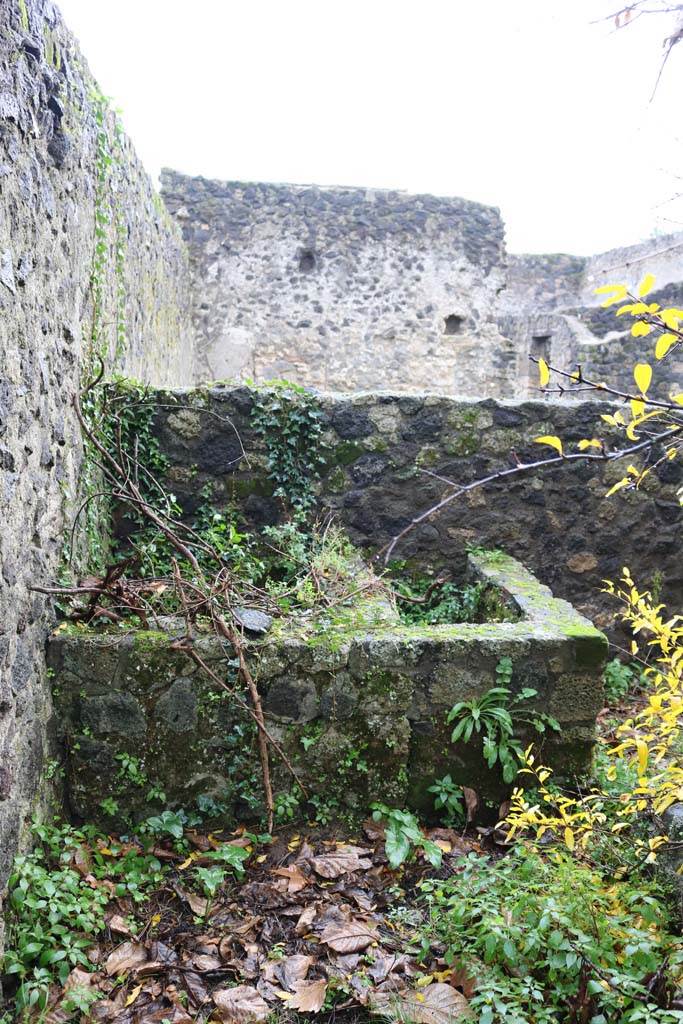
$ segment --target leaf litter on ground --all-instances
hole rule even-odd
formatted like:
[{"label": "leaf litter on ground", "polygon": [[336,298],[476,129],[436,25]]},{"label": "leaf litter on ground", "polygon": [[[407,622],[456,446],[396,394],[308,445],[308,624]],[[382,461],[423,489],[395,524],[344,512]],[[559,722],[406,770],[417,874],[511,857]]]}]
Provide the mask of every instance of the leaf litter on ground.
[{"label": "leaf litter on ground", "polygon": [[[437,871],[421,856],[397,872],[388,866],[382,829],[369,820],[364,831],[369,844],[311,836],[280,837],[245,864],[246,874],[240,881],[228,876],[212,901],[192,891],[187,859],[160,845],[153,852],[170,865],[169,873],[142,910],[125,898],[112,899],[106,915],[108,932],[89,952],[93,973],[76,969],[64,988],[54,985],[45,1024],[61,1024],[74,1018],[61,1008],[75,984],[99,996],[81,1019],[102,1024],[189,1024],[245,1024],[264,1021],[275,1011],[325,1017],[346,1011],[363,1019],[373,1014],[425,1024],[448,1024],[468,1015],[467,985],[444,962],[421,963],[414,943],[409,911],[403,924],[396,911],[401,904],[410,911],[417,882],[426,877],[446,877],[458,870],[458,859],[481,847],[475,839],[463,837],[451,829],[432,829],[426,834],[444,852],[441,866]],[[198,863],[218,844],[214,836],[192,835]]]}]

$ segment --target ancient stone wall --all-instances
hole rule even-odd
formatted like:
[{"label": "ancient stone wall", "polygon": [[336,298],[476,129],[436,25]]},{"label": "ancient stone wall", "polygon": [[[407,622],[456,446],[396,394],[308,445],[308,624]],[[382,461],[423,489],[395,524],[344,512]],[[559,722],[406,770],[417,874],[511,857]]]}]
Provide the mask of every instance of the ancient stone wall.
[{"label": "ancient stone wall", "polygon": [[[518,614],[515,621],[403,626],[389,602],[356,595],[354,602],[344,602],[343,621],[331,622],[328,608],[312,619],[309,614],[276,620],[264,637],[244,641],[261,691],[268,731],[288,756],[307,792],[328,815],[364,815],[373,799],[430,813],[434,806],[427,786],[448,771],[456,783],[471,786],[497,806],[508,794],[497,771],[483,768],[479,743],[452,745],[445,715],[456,702],[483,696],[497,680],[496,669],[502,657],[510,658],[512,692],[528,687],[536,691],[535,706],[556,718],[562,730],[547,737],[542,750],[543,763],[573,778],[590,770],[596,716],[603,705],[601,674],[607,650],[606,638],[565,603],[555,599],[521,564],[496,552],[468,557],[471,577],[496,587]],[[66,627],[51,638],[49,654],[63,733],[73,739],[66,769],[69,807],[75,817],[128,831],[132,823],[166,807],[191,808],[198,798],[211,796],[237,824],[263,811],[259,788],[251,780],[257,757],[243,708],[169,639],[183,628],[182,619],[168,619],[164,630],[120,633]],[[217,676],[237,686],[223,645],[211,634],[198,637],[203,659]],[[150,771],[149,788],[126,779],[119,762],[124,754],[136,757]],[[288,771],[273,758],[274,790],[300,799]],[[522,741],[538,743],[539,736],[526,733]],[[258,802],[245,801],[246,786]]]},{"label": "ancient stone wall", "polygon": [[[501,294],[499,304],[505,315],[501,318],[501,330],[515,341],[515,347],[520,354],[541,355],[563,369],[580,363],[589,379],[606,381],[620,390],[630,392],[633,386],[632,367],[637,362],[650,361],[656,370],[652,392],[663,398],[683,391],[683,353],[677,348],[662,362],[654,361],[654,344],[630,336],[631,318],[615,318],[615,307],[602,308],[603,296],[595,296],[595,289],[605,284],[624,283],[634,292],[646,273],[655,274],[656,288],[647,298],[664,306],[683,307],[683,232],[608,251],[586,259],[561,255],[526,255],[509,257],[506,288]],[[520,372],[520,391],[524,385],[524,377]],[[532,387],[537,382],[532,372]]]},{"label": "ancient stone wall", "polygon": [[[194,287],[193,322],[198,353],[197,380],[267,380],[279,377],[326,390],[438,391],[456,396],[524,397],[536,391],[537,374],[528,356],[540,356],[565,369],[581,361],[585,369],[627,391],[631,384],[631,366],[644,356],[642,342],[630,343],[627,322],[615,320],[613,309],[602,310],[593,289],[603,283],[624,280],[634,287],[646,271],[657,275],[656,301],[683,305],[682,235],[675,235],[587,258],[564,255],[509,255],[505,253],[503,224],[497,210],[468,201],[373,190],[210,181],[165,171],[163,194],[190,247]],[[657,367],[656,380],[660,396],[682,390],[683,360],[674,355]]]},{"label": "ancient stone wall", "polygon": [[84,366],[96,348],[110,368],[160,384],[179,384],[191,376],[191,341],[186,330],[189,297],[186,254],[183,243],[125,137],[120,134],[75,43],[50,0],[2,0],[0,14],[0,885],[36,798],[40,774],[48,746],[51,710],[45,676],[44,643],[51,619],[47,598],[30,591],[33,584],[54,581],[62,551],[66,507],[75,493],[83,452],[72,406]]},{"label": "ancient stone wall", "polygon": [[490,394],[492,380],[499,387],[512,387],[517,375],[517,356],[512,344],[501,336],[493,312],[497,293],[504,285],[503,223],[497,210],[469,201],[373,190],[207,181],[166,171],[163,175],[163,196],[182,229],[191,252],[194,284],[194,310],[199,380],[250,379],[260,382],[278,377],[330,390],[379,389],[408,390],[438,388],[449,393]]},{"label": "ancient stone wall", "polygon": [[[618,464],[605,465],[597,460],[494,483],[448,506],[439,516],[421,524],[395,549],[394,558],[411,560],[417,565],[449,569],[456,577],[464,568],[467,546],[501,548],[528,565],[557,596],[570,600],[600,627],[613,628],[617,609],[601,592],[604,578],[617,578],[625,564],[644,585],[656,582],[663,599],[679,606],[683,592],[680,558],[682,512],[675,494],[683,470],[674,462],[661,465],[641,489],[604,501],[605,491],[623,474]],[[513,449],[523,460],[540,457],[532,438],[545,434],[560,435],[569,451],[580,438],[592,437],[601,412],[614,407],[585,403],[570,405],[557,402],[509,402],[458,400],[438,395],[321,395],[320,404],[325,443],[325,466],[317,487],[320,511],[334,513],[357,546],[371,553],[382,550],[417,514],[426,510],[449,490],[439,476],[465,483],[513,464]],[[163,403],[177,402],[178,410],[160,409],[156,425],[162,449],[169,459],[168,484],[191,518],[211,486],[212,501],[219,507],[231,507],[252,527],[277,522],[283,503],[273,495],[274,484],[268,477],[268,459],[274,455],[253,423],[263,397],[259,389],[226,386],[164,395]],[[666,577],[654,581],[653,572],[664,566]],[[240,437],[249,457],[241,460]],[[282,433],[288,416],[284,402]]]}]

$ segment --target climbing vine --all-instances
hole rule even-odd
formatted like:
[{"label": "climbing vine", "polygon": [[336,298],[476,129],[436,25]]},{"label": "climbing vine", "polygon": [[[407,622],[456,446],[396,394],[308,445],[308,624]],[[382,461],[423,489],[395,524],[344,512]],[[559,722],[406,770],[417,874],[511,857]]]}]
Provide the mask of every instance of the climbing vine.
[{"label": "climbing vine", "polygon": [[276,381],[258,390],[252,413],[252,424],[266,451],[268,475],[275,485],[274,493],[296,518],[303,518],[313,505],[315,500],[314,488],[325,462],[322,413],[316,396],[303,388],[286,381]]},{"label": "climbing vine", "polygon": [[[99,92],[94,91],[91,96],[96,128],[95,178],[96,182],[94,217],[95,225],[93,257],[91,271],[92,323],[88,356],[84,363],[90,373],[98,357],[107,365],[113,359],[115,365],[126,347],[125,295],[126,224],[115,175],[121,164],[123,141],[123,129],[119,117],[111,111],[107,98]],[[115,297],[115,343],[113,353],[106,338],[105,293],[111,264],[112,226],[114,230],[114,255],[113,266]],[[110,133],[110,120],[114,124]]]},{"label": "climbing vine", "polygon": [[[90,96],[95,126],[95,163],[94,236],[90,280],[92,312],[83,361],[82,384],[86,389],[82,412],[91,427],[99,430],[104,421],[101,389],[87,389],[87,383],[106,369],[118,364],[126,348],[126,291],[125,276],[127,233],[125,213],[121,200],[121,190],[116,179],[122,166],[123,128],[120,119],[111,109],[108,99],[94,88]],[[92,447],[86,439],[78,489],[79,512],[76,517],[76,528],[64,547],[60,579],[65,580],[70,577],[73,565],[85,565],[91,570],[102,571],[109,555],[110,543],[105,524],[110,522],[110,499],[102,493],[101,475]],[[114,295],[114,345],[110,343],[107,297],[111,287]]]}]

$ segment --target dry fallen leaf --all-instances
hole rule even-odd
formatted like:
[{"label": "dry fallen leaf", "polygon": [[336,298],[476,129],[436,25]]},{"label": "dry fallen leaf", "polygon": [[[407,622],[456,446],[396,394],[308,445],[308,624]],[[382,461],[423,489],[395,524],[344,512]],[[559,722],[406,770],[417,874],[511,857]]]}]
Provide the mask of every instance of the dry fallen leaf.
[{"label": "dry fallen leaf", "polygon": [[239,985],[234,987],[222,989],[214,992],[212,997],[219,1014],[220,1019],[227,1024],[240,1024],[251,1021],[265,1021],[271,1012],[267,1003],[252,986]]},{"label": "dry fallen leaf", "polygon": [[65,992],[75,988],[91,988],[94,978],[93,974],[76,966],[69,974],[64,983],[63,987]]},{"label": "dry fallen leaf", "polygon": [[113,913],[107,920],[107,924],[111,931],[117,934],[127,936],[131,936],[131,931],[123,917],[119,914]]},{"label": "dry fallen leaf", "polygon": [[105,971],[109,976],[113,976],[121,974],[141,966],[147,962],[148,958],[147,952],[141,944],[129,941],[116,948],[108,957],[105,966]]},{"label": "dry fallen leaf", "polygon": [[294,1009],[303,1012],[308,1012],[317,1013],[322,1007],[325,1000],[327,989],[327,982],[324,978],[320,980],[312,982],[299,981],[295,987],[294,995],[286,1004],[288,1009]]},{"label": "dry fallen leaf", "polygon": [[298,919],[295,929],[296,935],[300,937],[306,934],[309,930],[317,915],[317,904],[311,904],[302,911]]},{"label": "dry fallen leaf", "polygon": [[467,822],[469,823],[473,821],[478,810],[480,802],[479,797],[476,791],[469,787],[463,787],[463,793],[465,801],[467,814]]},{"label": "dry fallen leaf", "polygon": [[136,1000],[141,992],[142,986],[141,984],[138,984],[131,992],[126,999],[125,1003],[125,1007],[131,1006]]},{"label": "dry fallen leaf", "polygon": [[390,1007],[404,1019],[409,1020],[415,1024],[451,1024],[460,1017],[472,1017],[468,1001],[464,995],[446,983],[435,983],[427,986],[418,992],[412,990],[390,994],[383,1003],[383,1008]]},{"label": "dry fallen leaf", "polygon": [[[309,880],[302,872],[298,865],[294,864],[287,867],[279,868],[274,870],[273,874],[286,880],[286,886],[281,888],[289,893],[295,893],[303,889],[309,884]],[[278,885],[278,889],[282,886]]]},{"label": "dry fallen leaf", "polygon": [[326,879],[334,879],[344,874],[371,867],[371,861],[367,859],[361,859],[358,855],[358,848],[342,846],[333,852],[312,858],[310,862],[317,874]]},{"label": "dry fallen leaf", "polygon": [[208,954],[200,954],[193,957],[192,962],[193,966],[200,972],[208,972],[214,970],[220,970],[223,966],[222,962],[218,957]]},{"label": "dry fallen leaf", "polygon": [[361,921],[353,919],[346,922],[334,922],[328,925],[321,934],[321,941],[337,952],[344,953],[354,953],[366,948],[377,939],[377,934],[371,927]]},{"label": "dry fallen leaf", "polygon": [[296,954],[277,961],[267,963],[263,973],[268,981],[276,980],[286,989],[292,991],[297,983],[304,980],[309,969],[314,961],[313,957],[300,954]]}]

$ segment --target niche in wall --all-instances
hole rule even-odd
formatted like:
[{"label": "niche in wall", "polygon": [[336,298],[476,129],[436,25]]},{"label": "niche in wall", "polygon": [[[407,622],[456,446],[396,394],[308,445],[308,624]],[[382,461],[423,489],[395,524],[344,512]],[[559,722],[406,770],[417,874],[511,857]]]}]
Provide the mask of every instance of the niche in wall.
[{"label": "niche in wall", "polygon": [[529,358],[528,363],[528,392],[538,398],[548,397],[549,396],[538,395],[538,364],[532,360],[537,360],[542,359],[548,363],[550,360],[551,344],[552,334],[537,334],[531,336],[529,351],[529,356],[534,358]]},{"label": "niche in wall", "polygon": [[551,334],[540,334],[538,335],[532,335],[530,351],[530,355],[537,359],[543,358],[544,360],[548,361],[550,357],[551,339]]},{"label": "niche in wall", "polygon": [[456,335],[463,332],[465,321],[465,317],[455,314],[450,314],[444,318],[444,333],[447,335]]},{"label": "niche in wall", "polygon": [[317,266],[317,259],[315,251],[309,248],[300,249],[298,262],[299,272],[305,274],[309,274],[314,272]]}]

